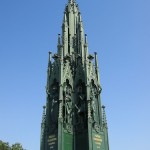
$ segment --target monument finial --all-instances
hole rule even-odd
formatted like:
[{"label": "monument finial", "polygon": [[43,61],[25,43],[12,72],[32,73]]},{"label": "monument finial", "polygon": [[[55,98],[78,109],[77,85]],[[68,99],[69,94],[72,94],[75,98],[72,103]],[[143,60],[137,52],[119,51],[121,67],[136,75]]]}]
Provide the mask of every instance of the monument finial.
[{"label": "monument finial", "polygon": [[76,2],[75,0],[68,0],[70,1],[68,2],[72,4]]}]

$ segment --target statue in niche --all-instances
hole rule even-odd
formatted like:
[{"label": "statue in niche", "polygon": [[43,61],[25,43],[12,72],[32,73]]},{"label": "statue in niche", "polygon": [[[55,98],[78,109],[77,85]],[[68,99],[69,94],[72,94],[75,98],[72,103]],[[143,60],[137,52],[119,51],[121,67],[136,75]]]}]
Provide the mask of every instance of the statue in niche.
[{"label": "statue in niche", "polygon": [[75,107],[77,110],[78,117],[77,120],[77,124],[84,124],[86,116],[86,113],[84,112],[86,112],[85,99],[84,87],[83,86],[82,81],[79,81],[79,84],[77,88],[77,101],[75,105]]},{"label": "statue in niche", "polygon": [[90,93],[91,97],[90,95],[91,103],[91,111],[92,117],[95,123],[96,121],[97,123],[97,113],[96,115],[97,109],[97,102],[98,90],[95,84],[94,85],[94,80],[92,80],[91,83],[91,95]]},{"label": "statue in niche", "polygon": [[72,122],[72,100],[71,102],[72,94],[72,88],[70,84],[69,85],[69,80],[66,80],[66,84],[64,90],[64,101],[65,105],[64,106],[64,110],[65,122],[69,124],[73,123]]},{"label": "statue in niche", "polygon": [[59,92],[58,81],[57,83],[55,79],[54,82],[51,88],[51,92],[50,96],[51,100],[51,119],[52,123],[56,124],[58,119],[58,109],[59,105],[58,107],[59,96]]},{"label": "statue in niche", "polygon": [[102,90],[101,86],[99,85],[98,84],[97,93],[99,96]]},{"label": "statue in niche", "polygon": [[49,89],[50,88],[46,87],[46,92],[48,97],[50,94]]}]

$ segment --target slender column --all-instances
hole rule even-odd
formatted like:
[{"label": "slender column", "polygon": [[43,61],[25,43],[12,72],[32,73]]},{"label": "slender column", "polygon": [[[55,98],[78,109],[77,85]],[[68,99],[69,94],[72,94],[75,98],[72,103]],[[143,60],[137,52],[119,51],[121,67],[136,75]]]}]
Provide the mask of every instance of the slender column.
[{"label": "slender column", "polygon": [[85,56],[84,60],[87,61],[88,53],[88,44],[87,35],[85,33],[85,40],[84,49],[85,55],[83,56]]},{"label": "slender column", "polygon": [[62,143],[63,139],[62,133],[63,135],[62,131],[63,132],[62,130],[63,126],[62,122],[63,124],[63,49],[61,46],[62,56],[61,54],[60,65],[60,83],[59,81],[60,85],[59,102],[59,111],[58,126],[58,139],[59,137],[58,146],[58,150],[62,150],[63,141]]},{"label": "slender column", "polygon": [[99,84],[100,82],[100,77],[99,72],[98,59],[97,52],[95,52],[95,67],[97,78]]},{"label": "slender column", "polygon": [[89,150],[92,150],[92,129],[91,118],[92,120],[91,113],[91,107],[90,92],[90,83],[88,78],[89,76],[89,70],[88,69],[89,65],[88,54],[87,56],[88,52],[88,49],[86,49],[86,57],[85,61],[86,73],[86,85],[87,99],[88,113],[88,135],[89,141],[88,142],[89,146]]},{"label": "slender column", "polygon": [[60,57],[61,53],[60,55],[61,48],[61,37],[59,33],[58,35],[58,39],[57,52]]},{"label": "slender column", "polygon": [[102,90],[100,84],[100,77],[99,72],[98,61],[98,57],[96,51],[95,54],[95,70],[97,78],[98,84],[98,92],[99,90],[98,97],[98,102],[99,106],[98,104],[98,109],[99,113],[98,111],[99,117],[99,123],[101,127],[103,126],[102,119],[103,121],[102,117],[102,113],[101,102],[100,98],[101,100],[100,96],[101,90]]}]

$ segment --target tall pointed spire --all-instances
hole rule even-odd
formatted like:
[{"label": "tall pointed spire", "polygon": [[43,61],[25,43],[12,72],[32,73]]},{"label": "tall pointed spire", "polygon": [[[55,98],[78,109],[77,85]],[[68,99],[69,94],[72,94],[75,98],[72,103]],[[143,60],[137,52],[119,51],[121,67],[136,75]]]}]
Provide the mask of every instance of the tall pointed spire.
[{"label": "tall pointed spire", "polygon": [[[96,52],[94,56],[88,53],[88,41],[87,36],[84,32],[83,22],[82,19],[81,14],[75,0],[68,0],[68,3],[65,8],[62,26],[62,35],[58,34],[57,52],[52,56],[49,52],[48,78],[47,79],[47,94],[46,107],[44,107],[41,130],[41,150],[84,150],[109,150],[108,141],[106,116],[105,111],[105,107],[101,105],[101,101],[100,97],[101,91],[98,63],[98,57]],[[51,61],[52,57],[55,60]],[[95,58],[95,63],[93,60]]]},{"label": "tall pointed spire", "polygon": [[75,0],[69,0],[67,5],[66,6],[64,14],[64,16],[62,28],[62,40],[64,52],[64,56],[69,55],[67,54],[72,55],[74,53],[81,55],[83,62],[84,60],[85,53],[84,46],[85,43],[84,38],[84,30],[82,20],[81,14]]}]

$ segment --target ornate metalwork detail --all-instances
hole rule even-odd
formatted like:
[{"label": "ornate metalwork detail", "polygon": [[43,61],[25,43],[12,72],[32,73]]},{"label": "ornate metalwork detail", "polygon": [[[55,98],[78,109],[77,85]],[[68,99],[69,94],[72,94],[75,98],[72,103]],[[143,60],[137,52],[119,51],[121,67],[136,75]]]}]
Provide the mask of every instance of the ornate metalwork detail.
[{"label": "ornate metalwork detail", "polygon": [[88,103],[88,118],[91,119],[92,118],[91,115],[91,105],[89,100]]},{"label": "ornate metalwork detail", "polygon": [[63,111],[62,106],[63,108],[62,101],[60,101],[59,108],[59,118],[63,118],[63,112],[62,114]]},{"label": "ornate metalwork detail", "polygon": [[95,122],[93,125],[93,127],[97,133],[100,133],[100,129],[101,131],[100,126],[99,124]]},{"label": "ornate metalwork detail", "polygon": [[70,133],[74,132],[73,131],[73,129],[72,125],[68,124],[66,126],[66,130]]}]

